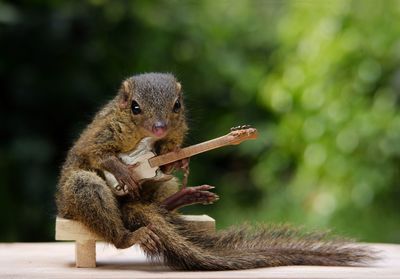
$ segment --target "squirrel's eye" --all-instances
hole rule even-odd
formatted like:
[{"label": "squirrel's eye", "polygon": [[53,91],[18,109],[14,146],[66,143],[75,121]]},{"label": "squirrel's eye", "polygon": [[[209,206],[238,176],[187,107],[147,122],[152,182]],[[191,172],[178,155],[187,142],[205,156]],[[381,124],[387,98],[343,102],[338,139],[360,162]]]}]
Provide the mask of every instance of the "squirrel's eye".
[{"label": "squirrel's eye", "polygon": [[141,113],[141,109],[139,105],[136,101],[132,101],[131,108],[132,111],[134,115],[140,114]]},{"label": "squirrel's eye", "polygon": [[173,107],[173,111],[174,113],[178,113],[181,107],[181,102],[180,104],[179,98],[175,103]]}]

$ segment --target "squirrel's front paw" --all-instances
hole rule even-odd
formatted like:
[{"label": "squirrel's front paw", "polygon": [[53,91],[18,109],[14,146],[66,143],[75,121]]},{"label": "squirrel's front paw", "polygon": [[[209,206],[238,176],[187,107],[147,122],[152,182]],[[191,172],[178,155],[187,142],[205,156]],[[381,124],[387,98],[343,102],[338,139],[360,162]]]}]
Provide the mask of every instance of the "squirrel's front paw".
[{"label": "squirrel's front paw", "polygon": [[161,167],[161,170],[166,174],[171,174],[173,171],[178,170],[188,171],[189,167],[190,158],[185,158],[168,164],[167,164]]},{"label": "squirrel's front paw", "polygon": [[140,184],[136,181],[136,177],[133,174],[132,169],[136,166],[132,165],[130,166],[123,166],[125,167],[119,169],[117,173],[115,173],[115,176],[118,182],[120,187],[124,190],[125,193],[131,193],[133,196],[138,197],[140,196]]}]

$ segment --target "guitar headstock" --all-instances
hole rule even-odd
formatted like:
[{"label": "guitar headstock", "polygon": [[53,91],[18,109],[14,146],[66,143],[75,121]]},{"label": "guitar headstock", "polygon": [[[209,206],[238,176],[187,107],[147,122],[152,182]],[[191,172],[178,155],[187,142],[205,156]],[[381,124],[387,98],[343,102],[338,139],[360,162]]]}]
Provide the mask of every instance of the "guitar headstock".
[{"label": "guitar headstock", "polygon": [[259,136],[258,135],[257,129],[253,128],[249,125],[243,125],[241,126],[233,127],[232,126],[231,131],[228,135],[231,139],[230,138],[230,143],[234,145],[239,144],[243,141],[246,140],[251,139],[255,139]]}]

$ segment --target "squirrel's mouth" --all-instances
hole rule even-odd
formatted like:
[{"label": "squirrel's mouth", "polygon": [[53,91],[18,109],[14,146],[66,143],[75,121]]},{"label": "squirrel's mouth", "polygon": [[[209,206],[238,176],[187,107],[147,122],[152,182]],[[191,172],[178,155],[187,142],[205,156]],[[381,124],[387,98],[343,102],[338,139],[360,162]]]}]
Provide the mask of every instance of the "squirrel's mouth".
[{"label": "squirrel's mouth", "polygon": [[168,128],[166,123],[163,121],[157,121],[152,125],[151,132],[156,138],[161,138],[165,136],[168,132]]},{"label": "squirrel's mouth", "polygon": [[162,129],[153,130],[152,128],[152,133],[155,137],[160,138],[164,137],[167,134],[167,130],[166,129],[160,130]]}]

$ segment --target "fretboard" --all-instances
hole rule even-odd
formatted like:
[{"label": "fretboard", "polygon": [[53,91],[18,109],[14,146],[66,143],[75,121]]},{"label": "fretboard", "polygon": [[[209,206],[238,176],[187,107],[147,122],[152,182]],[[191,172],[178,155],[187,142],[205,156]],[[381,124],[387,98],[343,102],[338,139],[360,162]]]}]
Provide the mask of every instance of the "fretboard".
[{"label": "fretboard", "polygon": [[233,140],[229,135],[226,135],[204,142],[198,144],[183,148],[176,152],[172,152],[161,155],[149,159],[149,163],[151,167],[156,167],[177,161],[186,158],[190,157],[194,155],[231,144]]}]

